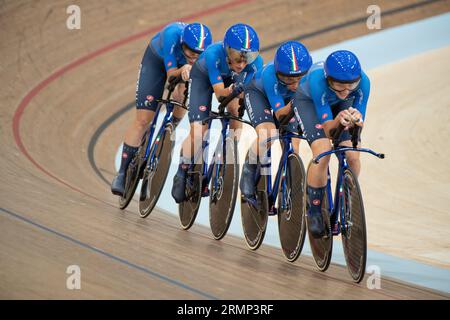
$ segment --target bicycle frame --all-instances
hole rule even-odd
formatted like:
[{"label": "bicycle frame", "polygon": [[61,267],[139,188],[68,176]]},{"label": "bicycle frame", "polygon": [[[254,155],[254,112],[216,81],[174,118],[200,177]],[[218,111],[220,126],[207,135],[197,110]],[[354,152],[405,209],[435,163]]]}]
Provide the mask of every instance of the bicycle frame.
[{"label": "bicycle frame", "polygon": [[331,192],[331,177],[329,167],[327,170],[327,188],[328,212],[330,213],[331,225],[335,224],[339,217],[340,224],[335,232],[333,232],[333,235],[338,235],[342,232],[342,227],[347,228],[348,226],[346,221],[343,203],[343,198],[344,196],[342,188],[344,171],[349,168],[345,155],[345,152],[349,151],[369,153],[382,159],[384,158],[384,154],[374,152],[373,150],[362,148],[345,147],[337,146],[331,150],[323,153],[314,158],[312,162],[318,163],[321,158],[334,153],[338,160],[338,170],[335,187],[334,202],[333,200],[333,196]]},{"label": "bicycle frame", "polygon": [[[226,138],[229,134],[229,124],[230,120],[226,117],[221,117],[219,116],[215,118],[221,120],[222,127],[221,132],[221,140],[219,140],[215,150],[216,150],[219,143],[221,143],[223,148],[222,153],[222,157],[223,163],[219,163],[215,162],[212,164],[208,164],[206,160],[207,160],[208,156],[204,157],[204,160],[202,166],[202,172],[203,182],[206,187],[212,178],[212,174],[214,166],[215,165],[219,166],[218,170],[216,170],[216,176],[214,180],[214,187],[217,188],[218,178],[220,166],[224,164],[226,160]],[[213,121],[208,121],[208,139],[204,139],[202,143],[202,148],[198,152],[202,152],[202,156],[209,154],[209,145],[210,147],[209,139],[210,129]],[[213,154],[213,159],[215,158],[215,154]],[[192,163],[191,168],[194,167]],[[198,158],[198,155],[194,158]]]},{"label": "bicycle frame", "polygon": [[174,105],[171,103],[166,103],[166,114],[161,125],[157,134],[154,142],[155,146],[150,155],[150,150],[153,144],[151,143],[153,139],[153,135],[156,127],[158,116],[161,108],[162,102],[154,117],[151,127],[150,126],[149,142],[146,149],[144,160],[150,159],[148,166],[153,162],[159,141],[160,138],[165,129],[166,125],[171,121],[173,117],[173,113]]},{"label": "bicycle frame", "polygon": [[[348,168],[348,164],[345,156],[345,152],[338,152],[334,153],[338,159],[339,164],[335,188],[335,192],[334,203],[333,200],[331,190],[331,176],[328,167],[327,171],[327,175],[328,179],[327,183],[328,199],[328,209],[330,214],[331,224],[334,225],[339,217],[342,225],[346,226],[344,207],[340,205],[343,203],[343,192],[342,188],[343,176],[344,171]],[[341,230],[340,225],[336,235],[340,234]]]},{"label": "bicycle frame", "polygon": [[[223,139],[217,143],[222,143],[222,163],[217,163],[215,160],[213,164],[217,165],[216,175],[214,178],[214,190],[217,190],[218,184],[218,180],[221,166],[226,163],[226,138],[229,134],[229,124],[230,120],[227,118],[222,118],[221,121],[222,126],[221,135],[221,139]],[[206,182],[208,185],[212,175],[214,165],[210,165],[207,171],[207,175]],[[204,175],[206,172],[206,165],[204,168]],[[210,121],[210,122],[208,130],[211,126],[212,121]],[[213,158],[214,160],[215,155],[214,153]],[[207,148],[207,153],[208,151],[208,146]]]},{"label": "bicycle frame", "polygon": [[[149,166],[154,162],[156,150],[159,143],[159,140],[167,125],[167,124],[171,122],[173,117],[173,112],[175,105],[183,107],[186,100],[182,103],[170,99],[173,91],[169,91],[168,95],[166,99],[158,99],[159,104],[149,128],[150,128],[148,135],[148,144],[147,144],[143,160],[145,162],[150,159],[147,164]],[[162,105],[166,105],[166,113],[164,117],[163,121],[154,142],[155,146],[151,154],[150,153],[153,143],[153,136],[156,128],[157,122]]]},{"label": "bicycle frame", "polygon": [[[274,205],[276,202],[278,194],[280,181],[282,177],[286,175],[287,162],[289,155],[294,152],[292,144],[292,138],[304,139],[304,137],[300,135],[289,132],[285,132],[280,136],[272,137],[264,141],[265,145],[275,140],[280,140],[282,144],[282,156],[280,159],[278,168],[277,173],[275,177],[275,183],[273,187],[272,186],[271,163],[265,166],[261,165],[261,167],[268,168],[269,172],[267,179],[267,191],[269,203],[269,209],[270,207],[269,215],[276,215],[277,213]],[[285,179],[282,185],[282,192],[283,196],[282,201],[282,205],[283,209],[286,206],[285,201],[286,184]],[[271,148],[269,147],[266,154],[269,160],[271,157]],[[257,179],[261,176],[259,172]]]},{"label": "bicycle frame", "polygon": [[[202,175],[203,179],[202,184],[207,188],[212,177],[212,173],[215,165],[217,165],[216,175],[214,178],[214,189],[217,190],[220,167],[225,164],[227,158],[226,147],[226,139],[229,135],[230,129],[229,125],[231,120],[234,120],[251,125],[251,123],[238,117],[225,113],[224,112],[225,107],[234,97],[230,95],[226,99],[230,100],[227,103],[223,102],[219,105],[219,112],[211,112],[210,116],[203,121],[203,123],[208,122],[208,126],[207,130],[208,138],[202,140],[202,146],[193,159],[198,159],[199,153],[202,155],[205,160],[202,165]],[[212,158],[214,163],[208,165],[207,161],[209,153],[209,136],[212,123],[212,120],[221,120],[222,126],[220,140],[218,141]],[[215,161],[217,147],[220,142],[222,145],[222,162]],[[206,190],[202,190],[203,196],[207,196]],[[191,164],[190,168],[193,168],[194,164]]]},{"label": "bicycle frame", "polygon": [[149,156],[150,150],[152,143],[151,143],[153,139],[153,135],[155,131],[156,127],[157,121],[161,107],[161,103],[158,107],[156,112],[150,125],[150,129],[148,135],[148,142],[144,156],[144,160],[147,160]]}]

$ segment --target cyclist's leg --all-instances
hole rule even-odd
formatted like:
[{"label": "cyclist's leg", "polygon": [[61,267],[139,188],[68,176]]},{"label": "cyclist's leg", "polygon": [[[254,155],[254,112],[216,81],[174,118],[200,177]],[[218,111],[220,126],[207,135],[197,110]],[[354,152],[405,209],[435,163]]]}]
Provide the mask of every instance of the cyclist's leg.
[{"label": "cyclist's leg", "polygon": [[[310,174],[307,181],[308,185],[314,188],[320,188],[325,186],[327,182],[327,170],[330,158],[330,155],[324,157],[320,160],[318,164],[313,163],[310,168]],[[324,152],[331,151],[331,146],[330,142],[328,138],[321,138],[323,139],[318,139],[312,142],[310,146],[312,151],[313,157],[315,157]]]},{"label": "cyclist's leg", "polygon": [[[231,128],[235,138],[239,141],[241,135],[242,129],[242,124],[240,121],[232,120],[230,122],[230,130]],[[228,105],[226,110],[236,117],[240,114],[239,113],[238,111],[240,106],[239,103],[239,99],[235,98],[237,99],[233,99]]]},{"label": "cyclist's leg", "polygon": [[207,129],[207,125],[202,125],[202,121],[195,121],[190,124],[190,131],[188,135],[183,142],[182,147],[181,154],[180,163],[185,169],[185,165],[189,165],[195,162],[201,163],[202,159],[194,156],[199,154],[203,139]]},{"label": "cyclist's leg", "polygon": [[[256,129],[257,138],[251,146],[249,150],[249,155],[243,167],[240,185],[241,191],[244,197],[250,198],[254,196],[255,190],[255,182],[258,162],[267,167],[270,163],[270,159],[267,159],[267,150],[270,145],[267,141],[270,138],[278,134],[269,102],[266,95],[251,85],[244,91],[244,101],[247,112],[252,125]],[[262,167],[261,174],[267,174]]]},{"label": "cyclist's leg", "polygon": [[[189,109],[188,114],[190,125],[190,135],[183,141],[182,156],[186,157],[193,158],[200,149],[202,145],[203,136],[205,133],[207,128],[207,124],[202,125],[202,121],[209,117],[213,92],[213,89],[210,83],[209,76],[201,71],[198,67],[197,62],[192,66],[188,101]],[[197,159],[200,161],[203,159]]]},{"label": "cyclist's leg", "polygon": [[[233,133],[234,138],[238,140],[239,141],[242,131],[242,123],[238,121],[234,120],[230,120],[230,127],[232,135]],[[240,107],[238,98],[236,98],[231,101],[227,106],[227,111],[233,115],[237,117],[239,114],[239,109]],[[233,81],[231,77],[227,77],[223,79],[225,88],[226,87],[228,87],[233,84]]]},{"label": "cyclist's leg", "polygon": [[181,150],[179,164],[178,169],[173,179],[172,196],[177,203],[183,202],[185,199],[186,177],[187,172],[191,164],[195,162],[202,161],[203,155],[196,157],[201,151],[203,137],[207,129],[207,125],[204,125],[200,122],[197,121],[190,124],[190,131],[188,135],[183,142]]},{"label": "cyclist's leg", "polygon": [[[360,154],[359,152],[347,152],[345,153],[347,162],[351,169],[354,174],[358,177],[361,169]],[[353,146],[351,140],[345,140],[347,141],[343,141],[338,145],[342,146],[351,147]],[[358,143],[358,147],[360,147],[360,143]]]},{"label": "cyclist's leg", "polygon": [[[307,190],[309,209],[307,213],[308,217],[308,227],[310,231],[316,237],[321,237],[324,233],[324,225],[321,212],[323,198],[326,192],[327,176],[327,172],[330,156],[326,156],[321,159],[318,164],[312,163],[309,167],[307,175]],[[314,157],[324,152],[331,150],[331,144],[329,140],[326,136],[318,119],[313,101],[307,97],[298,94],[293,102],[293,110],[304,134],[311,148]]]},{"label": "cyclist's leg", "polygon": [[271,159],[267,157],[267,151],[270,146],[270,142],[266,142],[268,139],[277,135],[278,130],[273,122],[262,122],[256,126],[255,130],[257,134],[257,139],[252,144],[249,149],[248,157],[245,161],[242,169],[242,173],[240,183],[240,187],[242,195],[247,198],[251,198],[254,197],[256,189],[256,180],[258,164],[261,164],[261,175],[269,174],[270,165]]},{"label": "cyclist's leg", "polygon": [[[326,136],[321,124],[320,124],[313,101],[309,98],[298,92],[292,104],[296,119],[299,124],[304,136],[309,143],[314,158],[320,154],[331,150],[331,145],[330,141]],[[327,172],[330,156],[326,156],[321,159],[318,164],[312,164],[309,170],[308,179],[307,181],[308,185],[314,188],[321,188],[326,186],[327,180]]]},{"label": "cyclist's leg", "polygon": [[[283,119],[287,117],[290,118],[288,123],[289,124],[285,125],[285,130],[294,133],[299,133],[300,126],[299,123],[296,118],[292,109],[293,108],[287,107],[283,107],[275,112],[275,117],[281,121],[285,121],[281,119]],[[295,153],[299,155],[299,151],[301,139],[296,138],[292,138],[292,145]]]},{"label": "cyclist's leg", "polygon": [[143,136],[155,114],[155,111],[151,110],[141,109],[137,109],[135,119],[134,117],[132,124],[128,128],[125,134],[124,143],[130,146],[139,147]]},{"label": "cyclist's leg", "polygon": [[187,168],[195,161],[202,161],[201,158],[194,159],[195,155],[201,150],[203,138],[208,125],[202,125],[202,121],[208,117],[211,107],[211,102],[213,91],[212,87],[209,81],[208,75],[203,73],[197,67],[195,63],[191,72],[191,77],[189,91],[189,109],[188,113],[190,124],[190,133],[183,142],[178,169],[173,181],[172,195],[177,203],[184,201],[185,194],[186,178]]},{"label": "cyclist's leg", "polygon": [[301,139],[296,138],[292,138],[292,144],[294,152],[295,153],[298,155],[300,155],[300,147]]},{"label": "cyclist's leg", "polygon": [[166,79],[166,74],[164,66],[164,61],[154,53],[150,45],[148,45],[140,66],[139,76],[137,81],[136,92],[136,103],[137,115],[132,124],[127,131],[125,137],[125,143],[129,144],[136,147],[140,145],[143,135],[147,129],[155,113],[158,104],[157,99],[161,98],[164,90],[164,86]]},{"label": "cyclist's leg", "polygon": [[149,124],[153,118],[157,105],[156,99],[161,98],[164,88],[166,77],[163,60],[153,52],[150,46],[148,46],[143,57],[140,67],[136,91],[136,115],[132,123],[128,128],[125,135],[122,152],[121,163],[118,173],[112,181],[111,190],[115,195],[122,195],[124,191],[125,181],[125,174],[130,163],[138,149],[144,134]]}]

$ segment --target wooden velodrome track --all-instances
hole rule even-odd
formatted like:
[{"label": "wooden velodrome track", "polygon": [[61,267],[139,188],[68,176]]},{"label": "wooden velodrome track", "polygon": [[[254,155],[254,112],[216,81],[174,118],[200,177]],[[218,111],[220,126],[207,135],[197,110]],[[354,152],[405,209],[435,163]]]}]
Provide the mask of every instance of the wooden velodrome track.
[{"label": "wooden velodrome track", "polygon": [[[370,1],[345,0],[315,1],[204,1],[103,1],[76,1],[81,8],[81,30],[66,29],[66,8],[72,1],[0,1],[0,98],[1,166],[0,203],[0,299],[202,299],[206,298],[241,299],[449,299],[449,295],[384,278],[381,290],[368,290],[364,282],[358,285],[352,283],[344,267],[332,265],[326,273],[317,272],[310,257],[301,257],[294,265],[284,261],[279,250],[264,245],[256,252],[248,251],[242,239],[229,236],[221,241],[213,240],[207,227],[195,226],[188,232],[180,230],[176,217],[157,210],[146,220],[138,218],[136,202],[123,212],[119,210],[108,186],[93,170],[89,156],[107,179],[113,179],[113,158],[126,126],[133,115],[132,110],[115,120],[99,138],[94,153],[90,154],[89,144],[101,124],[133,99],[138,66],[148,39],[166,23],[176,20],[205,22],[211,28],[215,39],[220,39],[228,25],[241,21],[252,24],[260,34],[265,60],[272,58],[277,42],[307,34],[304,42],[311,50],[369,32],[365,26],[366,9]],[[419,1],[393,0],[378,2],[384,10],[392,12],[383,17],[383,29],[449,11],[450,1]],[[390,234],[370,236],[369,246],[418,260],[425,259],[406,251],[416,237],[410,229],[394,237]],[[422,238],[430,242],[435,250],[448,253],[448,229],[442,230],[448,223],[447,211],[432,218],[437,231],[436,238],[428,234]],[[82,273],[82,290],[66,290],[66,270],[69,265],[79,265]],[[396,187],[388,183],[375,189],[380,194],[386,195]],[[445,259],[431,258],[428,262],[449,268]],[[374,173],[366,172],[365,182],[381,172],[380,163]],[[381,219],[369,218],[379,231],[383,226]],[[404,138],[414,141],[420,133],[404,133]],[[371,116],[383,119],[383,114],[373,110]],[[424,162],[426,155],[420,154],[414,163]],[[448,57],[448,50],[437,54],[437,58]],[[396,84],[392,82],[380,87],[387,90]],[[383,150],[387,152],[395,145],[391,143]],[[383,70],[373,75],[381,79]],[[421,250],[426,253],[428,249],[422,244]],[[407,161],[408,154],[398,160]],[[448,205],[448,196],[441,201]],[[316,32],[332,26],[329,31]],[[436,175],[437,169],[427,171]],[[449,182],[442,177],[442,185]]]}]

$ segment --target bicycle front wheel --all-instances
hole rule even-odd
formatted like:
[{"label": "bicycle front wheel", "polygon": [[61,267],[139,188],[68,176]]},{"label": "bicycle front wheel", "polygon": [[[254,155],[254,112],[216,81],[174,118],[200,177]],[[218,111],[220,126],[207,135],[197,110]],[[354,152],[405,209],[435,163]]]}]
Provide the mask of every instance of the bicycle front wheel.
[{"label": "bicycle front wheel", "polygon": [[344,171],[342,191],[343,189],[343,206],[345,221],[343,221],[342,230],[342,238],[344,253],[348,270],[353,280],[358,283],[364,278],[367,254],[367,240],[365,216],[362,195],[357,178],[349,168]]},{"label": "bicycle front wheel", "polygon": [[283,253],[288,261],[293,262],[298,258],[302,250],[306,234],[305,207],[304,202],[305,198],[303,194],[305,189],[306,175],[304,167],[300,158],[297,154],[293,153],[289,155],[286,170],[280,183],[278,201],[278,223],[280,240]]},{"label": "bicycle front wheel", "polygon": [[232,137],[225,138],[225,154],[223,154],[223,145],[219,143],[215,155],[215,161],[212,174],[212,178],[210,184],[210,204],[209,217],[211,230],[215,239],[220,240],[225,236],[231,223],[235,207],[237,195],[238,187],[239,171],[237,149],[237,141]]},{"label": "bicycle front wheel", "polygon": [[153,163],[148,164],[144,174],[139,204],[139,213],[142,218],[146,218],[151,213],[157,202],[163,189],[170,167],[174,142],[171,138],[172,130],[172,125],[168,124],[164,130],[160,138],[155,141],[150,152],[151,155],[156,147],[155,156],[153,159]]}]

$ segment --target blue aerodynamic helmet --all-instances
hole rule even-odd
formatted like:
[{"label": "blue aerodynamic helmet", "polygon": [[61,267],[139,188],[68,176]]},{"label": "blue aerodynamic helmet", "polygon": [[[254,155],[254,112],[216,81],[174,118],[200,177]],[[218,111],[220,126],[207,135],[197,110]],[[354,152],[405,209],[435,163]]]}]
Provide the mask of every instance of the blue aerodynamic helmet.
[{"label": "blue aerodynamic helmet", "polygon": [[349,51],[345,50],[339,50],[330,54],[327,58],[325,62],[324,68],[326,76],[338,82],[349,83],[355,82],[359,80],[361,76],[361,66],[359,61],[355,54]]},{"label": "blue aerodynamic helmet", "polygon": [[212,38],[211,33],[209,29],[206,25],[199,23],[188,24],[184,29],[181,39],[181,42],[187,46],[191,50],[197,53],[202,53],[212,42]]},{"label": "blue aerodynamic helmet", "polygon": [[250,26],[246,24],[239,23],[232,26],[226,31],[225,36],[223,42],[224,47],[228,56],[232,53],[237,53],[250,64],[258,57],[259,53],[259,39],[257,34],[255,30]]},{"label": "blue aerodynamic helmet", "polygon": [[284,43],[277,49],[274,60],[274,66],[276,72],[286,76],[300,76],[306,74],[312,65],[312,58],[309,53],[306,47],[302,44],[298,42],[294,41],[289,41]]}]

